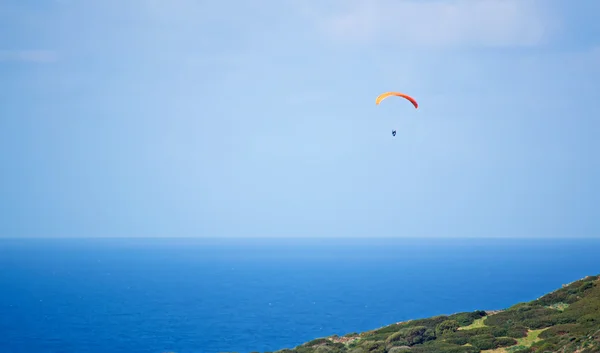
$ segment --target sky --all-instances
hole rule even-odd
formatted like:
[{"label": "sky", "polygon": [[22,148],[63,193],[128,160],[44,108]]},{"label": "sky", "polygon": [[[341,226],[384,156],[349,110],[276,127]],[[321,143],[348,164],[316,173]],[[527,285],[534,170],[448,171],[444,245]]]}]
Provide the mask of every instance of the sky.
[{"label": "sky", "polygon": [[[600,163],[600,24],[594,16],[600,12],[599,0],[266,0],[230,2],[194,0],[0,0],[0,237],[558,237],[600,237]],[[417,110],[404,99],[391,97],[376,107],[375,97],[386,90],[408,93],[420,102]]]}]

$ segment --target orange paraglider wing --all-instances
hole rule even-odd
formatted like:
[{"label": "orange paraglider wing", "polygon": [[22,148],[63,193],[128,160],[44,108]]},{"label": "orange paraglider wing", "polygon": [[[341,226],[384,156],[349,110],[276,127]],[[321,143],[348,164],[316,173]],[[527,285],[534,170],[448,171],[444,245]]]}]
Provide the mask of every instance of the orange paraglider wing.
[{"label": "orange paraglider wing", "polygon": [[398,92],[385,92],[377,97],[376,100],[376,105],[379,105],[381,101],[382,101],[386,98],[392,96],[396,96],[404,98],[408,100],[412,103],[415,108],[418,108],[418,104],[416,100],[413,98],[405,94]]}]

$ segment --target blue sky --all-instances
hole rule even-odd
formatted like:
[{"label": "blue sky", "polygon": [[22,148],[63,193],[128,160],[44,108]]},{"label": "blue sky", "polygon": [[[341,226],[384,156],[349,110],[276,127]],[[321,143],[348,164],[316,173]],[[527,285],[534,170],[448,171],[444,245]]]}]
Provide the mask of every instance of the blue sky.
[{"label": "blue sky", "polygon": [[[81,1],[2,0],[0,12],[0,237],[268,236],[559,237],[592,237],[600,235],[600,138],[600,24],[593,16],[600,12],[598,0],[478,0],[396,0],[271,0],[230,2],[179,0],[126,0]],[[403,99],[389,99],[376,107],[375,96],[390,89],[411,94],[421,103],[417,111]]]}]

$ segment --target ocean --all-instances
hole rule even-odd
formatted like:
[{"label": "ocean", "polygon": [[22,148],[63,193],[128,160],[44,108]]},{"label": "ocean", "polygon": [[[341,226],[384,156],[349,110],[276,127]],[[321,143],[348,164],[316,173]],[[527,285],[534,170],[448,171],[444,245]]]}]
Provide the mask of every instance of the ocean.
[{"label": "ocean", "polygon": [[331,239],[0,239],[0,351],[10,353],[158,353],[170,351],[180,353],[263,352],[289,348],[318,337],[364,331],[405,320],[464,311],[500,309],[519,302],[532,300],[565,284],[586,276],[600,273],[600,240],[581,239]]}]

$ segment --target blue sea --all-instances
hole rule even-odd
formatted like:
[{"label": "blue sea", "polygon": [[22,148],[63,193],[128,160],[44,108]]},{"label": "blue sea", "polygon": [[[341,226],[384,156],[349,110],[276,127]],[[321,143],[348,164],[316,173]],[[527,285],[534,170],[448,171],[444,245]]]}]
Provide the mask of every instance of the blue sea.
[{"label": "blue sea", "polygon": [[0,351],[10,353],[108,353],[158,353],[168,351],[180,353],[199,353],[271,351],[294,346],[318,337],[364,331],[403,320],[481,309],[500,309],[522,301],[529,301],[581,277],[600,273],[600,240],[570,239],[303,239],[94,239],[26,240],[0,239]]}]

